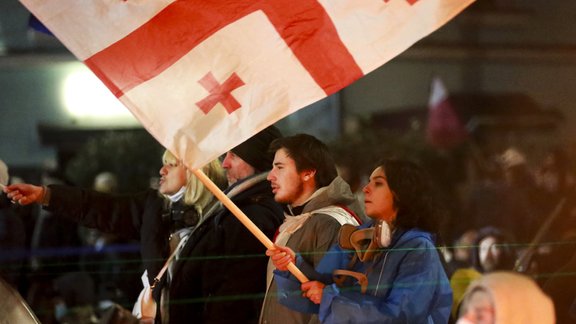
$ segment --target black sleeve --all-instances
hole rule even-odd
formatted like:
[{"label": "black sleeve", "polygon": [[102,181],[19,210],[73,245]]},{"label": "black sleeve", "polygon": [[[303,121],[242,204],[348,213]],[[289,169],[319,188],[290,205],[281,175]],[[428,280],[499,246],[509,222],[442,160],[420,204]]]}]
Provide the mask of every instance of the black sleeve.
[{"label": "black sleeve", "polygon": [[103,232],[114,233],[130,239],[139,239],[144,216],[146,211],[151,215],[160,216],[162,200],[154,190],[149,190],[136,194],[114,195],[69,186],[49,185],[51,194],[49,205],[45,209],[53,213],[73,220],[84,226],[98,229]]},{"label": "black sleeve", "polygon": [[[231,317],[236,319],[238,323],[256,323],[265,291],[266,271],[268,259],[265,254],[266,248],[233,214],[227,213],[216,227],[218,232],[218,238],[222,252],[218,259],[205,268],[205,278],[213,278],[215,273],[219,273],[217,282],[212,282],[209,293],[222,301],[207,302],[204,316],[213,323],[228,323]],[[271,239],[275,232],[282,214],[262,206],[251,205],[242,207],[242,211],[251,219],[258,228]]]}]

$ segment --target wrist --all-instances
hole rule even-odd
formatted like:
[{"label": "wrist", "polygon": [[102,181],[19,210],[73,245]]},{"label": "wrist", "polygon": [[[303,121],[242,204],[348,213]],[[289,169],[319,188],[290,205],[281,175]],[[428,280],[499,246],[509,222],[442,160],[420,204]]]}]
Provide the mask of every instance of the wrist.
[{"label": "wrist", "polygon": [[49,205],[51,193],[49,188],[47,186],[43,185],[42,188],[42,192],[39,203],[43,206],[47,206]]}]

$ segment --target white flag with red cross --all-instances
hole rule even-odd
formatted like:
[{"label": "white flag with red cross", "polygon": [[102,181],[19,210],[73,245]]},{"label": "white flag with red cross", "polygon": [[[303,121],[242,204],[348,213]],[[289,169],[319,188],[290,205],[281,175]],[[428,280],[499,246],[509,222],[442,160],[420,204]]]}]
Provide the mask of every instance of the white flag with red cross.
[{"label": "white flag with red cross", "polygon": [[473,0],[232,0],[20,0],[75,56],[86,64],[159,142],[185,161],[189,167],[197,168],[237,145],[262,129],[297,110],[336,92],[385,63],[445,23],[470,4]]}]

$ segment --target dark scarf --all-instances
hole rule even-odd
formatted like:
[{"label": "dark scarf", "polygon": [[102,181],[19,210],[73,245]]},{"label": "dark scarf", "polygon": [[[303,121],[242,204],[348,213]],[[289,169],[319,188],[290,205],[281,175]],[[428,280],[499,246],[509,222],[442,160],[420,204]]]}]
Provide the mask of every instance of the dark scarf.
[{"label": "dark scarf", "polygon": [[196,210],[193,205],[188,205],[184,204],[183,199],[173,203],[167,202],[163,214],[163,220],[168,223],[171,234],[183,228],[191,227],[196,226],[200,219],[200,216]]},{"label": "dark scarf", "polygon": [[302,214],[304,209],[308,203],[309,201],[306,202],[306,203],[300,206],[292,207],[291,207],[288,205],[283,205],[282,207],[285,213],[289,215],[294,216],[300,215]]}]

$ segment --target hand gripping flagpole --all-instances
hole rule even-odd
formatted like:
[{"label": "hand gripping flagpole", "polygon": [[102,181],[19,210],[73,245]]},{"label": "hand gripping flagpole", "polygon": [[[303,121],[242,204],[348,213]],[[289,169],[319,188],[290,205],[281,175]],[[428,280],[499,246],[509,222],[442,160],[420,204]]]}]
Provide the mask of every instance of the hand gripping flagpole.
[{"label": "hand gripping flagpole", "polygon": [[[191,171],[215,196],[224,206],[228,208],[237,219],[268,249],[274,249],[275,247],[273,243],[240,209],[231,201],[229,197],[224,194],[214,183],[211,179],[207,177],[203,171],[199,169],[192,169]],[[290,272],[302,283],[309,281],[307,277],[291,262],[287,266]]]}]

